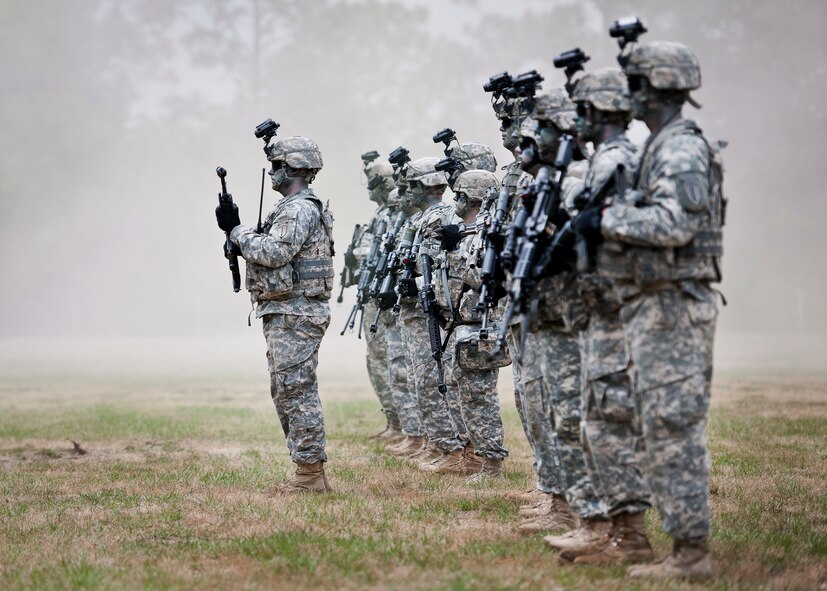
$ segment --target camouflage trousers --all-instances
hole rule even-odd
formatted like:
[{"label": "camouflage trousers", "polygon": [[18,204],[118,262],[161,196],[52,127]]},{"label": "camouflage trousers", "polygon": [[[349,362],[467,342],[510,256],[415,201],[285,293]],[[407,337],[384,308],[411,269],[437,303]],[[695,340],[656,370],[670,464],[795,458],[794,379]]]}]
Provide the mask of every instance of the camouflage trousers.
[{"label": "camouflage trousers", "polygon": [[[389,421],[397,422],[398,416],[393,401],[390,380],[386,334],[388,326],[380,320],[377,324],[377,329],[375,333],[370,333],[370,325],[376,316],[377,306],[372,302],[365,305],[364,323],[363,330],[366,340],[366,362],[369,378],[382,407],[382,411]],[[391,313],[386,311],[383,315]]]},{"label": "camouflage trousers", "polygon": [[[450,382],[456,385],[460,400],[462,417],[466,426],[468,439],[474,447],[476,455],[494,459],[503,459],[508,456],[508,451],[504,446],[504,433],[497,388],[498,368],[486,369],[471,369],[460,367],[455,353],[448,368],[451,377]],[[456,340],[452,337],[446,350],[454,350]]]},{"label": "camouflage trousers", "polygon": [[706,430],[711,390],[713,345],[717,311],[714,290],[705,285],[688,282],[681,286],[671,286],[658,291],[640,294],[624,306],[621,313],[633,368],[632,382],[637,404],[642,416],[645,449],[644,474],[654,501],[664,520],[664,530],[675,539],[688,539],[709,536],[710,520],[708,473],[710,461],[706,443]]},{"label": "camouflage trousers", "polygon": [[622,323],[617,315],[592,313],[585,329],[580,334],[580,349],[582,361],[583,406],[584,418],[581,423],[581,434],[586,465],[590,479],[598,496],[606,505],[610,516],[625,512],[638,513],[646,511],[650,506],[650,494],[638,462],[638,444],[642,444],[628,370],[629,360]]},{"label": "camouflage trousers", "polygon": [[515,398],[525,434],[533,452],[535,471],[537,475],[537,488],[545,493],[562,495],[565,489],[560,472],[560,460],[550,396],[543,379],[541,353],[537,333],[528,332],[525,337],[525,347],[521,359],[517,360],[521,335],[520,325],[512,325],[508,335],[508,343],[513,361],[512,368],[515,378]]},{"label": "camouflage trousers", "polygon": [[327,460],[325,449],[326,444],[323,412],[319,396],[316,372],[319,346],[330,321],[330,316],[302,316],[287,314],[268,314],[263,317],[263,330],[267,346],[267,356],[271,385],[271,396],[284,432],[292,461],[299,464],[306,464]]},{"label": "camouflage trousers", "polygon": [[535,333],[543,379],[550,396],[560,464],[561,480],[564,484],[566,501],[583,518],[605,515],[607,509],[597,496],[593,487],[586,467],[580,433],[581,427],[581,363],[578,339],[563,328],[542,328]]},{"label": "camouflage trousers", "polygon": [[[445,395],[438,391],[438,375],[436,363],[431,354],[431,347],[425,317],[410,313],[402,315],[402,336],[407,348],[409,386],[415,390],[419,404],[419,416],[428,439],[439,449],[444,452],[451,452],[462,448],[466,445],[461,437],[466,431],[462,415],[456,384],[451,382],[449,372],[445,372],[447,391]],[[452,354],[447,350],[443,361],[446,368],[452,363]]]},{"label": "camouflage trousers", "polygon": [[385,334],[387,346],[387,361],[393,404],[398,416],[404,434],[410,436],[421,436],[425,435],[419,415],[419,403],[413,383],[413,378],[409,374],[409,368],[407,347],[402,337],[402,321],[396,317],[394,324],[388,326]]}]

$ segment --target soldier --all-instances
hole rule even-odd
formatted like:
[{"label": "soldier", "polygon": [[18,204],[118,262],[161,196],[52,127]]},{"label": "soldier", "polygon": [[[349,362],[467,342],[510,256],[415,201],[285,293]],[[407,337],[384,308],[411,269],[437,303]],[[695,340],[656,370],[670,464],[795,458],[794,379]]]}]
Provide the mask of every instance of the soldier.
[{"label": "soldier", "polygon": [[[387,328],[389,323],[395,320],[384,314],[373,333],[368,327],[376,316],[378,308],[374,301],[370,300],[365,306],[363,331],[366,336],[366,361],[369,377],[387,420],[386,429],[373,437],[377,439],[394,443],[401,439],[402,433],[400,420],[393,400],[388,362]],[[392,223],[391,214],[396,208],[391,208],[387,202],[388,195],[395,187],[392,176],[394,168],[387,162],[373,161],[365,167],[365,173],[368,178],[369,200],[379,204],[371,220],[365,227],[360,246],[354,253],[357,256],[366,256],[380,221],[385,221],[386,227],[390,227]]]},{"label": "soldier", "polygon": [[[436,473],[453,473],[465,457],[465,442],[462,437],[466,430],[463,420],[455,387],[449,389],[445,395],[439,392],[435,361],[432,356],[426,316],[417,302],[418,288],[416,279],[402,279],[398,284],[399,293],[404,297],[400,315],[403,325],[403,339],[407,345],[410,364],[408,370],[419,401],[420,417],[428,439],[428,447],[421,454],[414,456],[422,470],[430,470],[432,462],[440,464]],[[452,220],[451,207],[441,201],[448,184],[446,175],[434,169],[439,158],[420,158],[410,163],[405,171],[410,202],[422,210],[421,216],[412,222],[424,233],[428,227],[445,225]],[[476,471],[481,467],[481,462],[477,462]]]},{"label": "soldier", "polygon": [[[552,495],[548,504],[537,508],[534,519],[521,525],[521,530],[530,533],[546,530],[569,530],[578,526],[578,519],[589,519],[601,514],[604,509],[593,488],[586,468],[580,436],[581,401],[580,382],[581,363],[577,336],[578,325],[584,320],[584,311],[579,303],[574,274],[567,271],[551,277],[542,278],[536,288],[537,299],[535,321],[527,327],[521,325],[521,331],[527,330],[525,350],[535,349],[543,383],[543,407],[548,414],[545,419],[553,425],[560,465],[561,481],[564,487],[564,496]],[[535,128],[523,137],[520,150],[521,166],[528,174],[536,175],[542,166],[553,164],[563,134],[575,135],[575,107],[564,90],[556,89],[536,99],[533,114],[536,124]],[[569,165],[563,188],[563,202],[557,218],[549,220],[559,228],[566,220],[576,194],[582,190],[582,180],[576,178],[583,175],[585,166],[582,154],[577,154],[578,160]]]},{"label": "soldier", "polygon": [[264,221],[261,234],[240,224],[238,213],[216,212],[220,228],[227,231],[246,262],[246,285],[256,309],[256,318],[262,318],[271,382],[271,395],[285,434],[292,461],[297,465],[295,475],[275,490],[280,493],[331,492],[322,464],[326,461],[324,420],[316,376],[319,346],[330,320],[329,301],[333,284],[333,217],[327,206],[320,201],[309,186],[323,165],[321,154],[316,143],[305,137],[288,137],[267,148],[273,189],[283,196]]},{"label": "soldier", "polygon": [[[480,285],[479,271],[469,265],[474,234],[460,231],[462,227],[450,225],[442,228],[442,261],[448,286],[443,286],[451,302],[442,310],[452,335],[446,348],[455,350],[450,368],[452,382],[456,382],[459,393],[462,414],[475,455],[482,459],[481,471],[468,482],[475,483],[502,476],[502,461],[509,453],[505,447],[497,386],[498,368],[508,363],[508,357],[488,358],[493,339],[479,339],[482,318],[476,307],[480,296],[476,290]],[[499,182],[493,172],[485,170],[470,170],[460,174],[454,183],[455,199],[454,211],[466,227],[473,227],[483,201],[492,191],[497,194]],[[497,332],[497,326],[493,324],[492,332]]]},{"label": "soldier", "polygon": [[620,313],[629,349],[636,406],[641,411],[645,452],[644,475],[663,519],[664,529],[673,539],[672,553],[656,564],[632,566],[629,571],[631,577],[704,576],[712,574],[713,564],[707,545],[710,528],[708,472],[710,459],[705,441],[711,384],[713,339],[717,314],[716,293],[710,284],[721,280],[720,265],[725,202],[722,195],[722,166],[718,149],[709,143],[695,123],[681,116],[684,102],[695,104],[688,93],[701,86],[700,69],[696,56],[687,46],[672,42],[649,42],[629,47],[620,58],[631,94],[632,113],[652,131],[641,152],[632,190],[605,210],[596,209],[578,219],[577,230],[591,242],[606,240],[597,262],[598,273],[613,279],[624,305]]},{"label": "soldier", "polygon": [[[591,482],[608,511],[586,517],[579,529],[543,539],[551,548],[562,550],[565,559],[588,564],[647,561],[652,559],[652,550],[646,537],[644,513],[650,506],[649,493],[636,458],[637,434],[634,403],[627,371],[629,359],[619,313],[621,303],[615,296],[611,280],[590,271],[578,276],[578,291],[588,310],[587,324],[580,333],[580,352],[583,365],[581,433],[586,464]],[[625,76],[618,68],[604,68],[586,74],[577,80],[571,96],[577,107],[577,123],[579,140],[593,143],[595,150],[586,175],[584,197],[588,198],[605,184],[612,183],[619,165],[623,166],[623,175],[631,173],[635,149],[624,134],[632,117]],[[580,260],[577,269],[588,269],[588,260]],[[589,255],[578,248],[581,257]]]}]

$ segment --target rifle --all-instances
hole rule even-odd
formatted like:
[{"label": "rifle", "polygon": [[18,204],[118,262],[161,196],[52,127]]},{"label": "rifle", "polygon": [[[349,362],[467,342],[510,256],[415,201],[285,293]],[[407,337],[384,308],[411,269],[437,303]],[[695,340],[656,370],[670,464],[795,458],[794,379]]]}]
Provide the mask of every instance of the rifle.
[{"label": "rifle", "polygon": [[428,254],[424,253],[419,256],[422,269],[423,286],[419,293],[419,300],[426,315],[432,356],[436,362],[438,375],[438,390],[442,395],[447,392],[444,377],[444,370],[442,358],[442,341],[440,331],[440,323],[439,312],[432,283],[432,259]]},{"label": "rifle", "polygon": [[[421,243],[424,237],[419,227],[410,241],[403,240],[399,246],[399,262],[405,269],[401,277],[403,280],[413,278],[415,271],[416,260]],[[397,300],[392,308],[394,313],[399,314],[401,310],[402,294],[398,294]]]},{"label": "rifle", "polygon": [[[399,211],[392,227],[385,233],[382,243],[382,251],[372,280],[368,292],[368,297],[374,299],[378,299],[379,294],[387,292],[391,287],[386,287],[386,280],[388,276],[392,275],[392,270],[396,266],[394,254],[398,235],[405,220],[405,215],[403,211]],[[375,333],[378,328],[378,322],[384,309],[386,309],[380,306],[370,326],[370,332]]]},{"label": "rifle", "polygon": [[383,219],[374,235],[369,254],[360,262],[359,277],[359,282],[357,288],[356,302],[353,307],[346,323],[340,335],[344,335],[347,330],[353,331],[355,324],[357,315],[360,315],[359,321],[358,338],[361,339],[362,328],[364,313],[364,306],[368,293],[367,291],[373,277],[378,260],[380,243],[386,227],[386,223]]},{"label": "rifle", "polygon": [[355,276],[354,269],[348,265],[348,261],[353,255],[353,251],[358,245],[361,235],[361,225],[356,223],[353,233],[351,241],[344,256],[345,258],[345,264],[340,275],[340,292],[337,298],[337,303],[342,303],[343,299],[343,293],[345,288],[355,284]]},{"label": "rifle", "polygon": [[[238,256],[234,245],[230,239],[230,233],[225,231],[226,240],[223,247],[225,257],[228,261],[230,271],[232,275],[233,291],[240,292],[240,274],[239,269]],[[226,179],[227,172],[224,168],[219,166],[216,170],[216,174],[220,178],[221,188],[221,192],[218,194],[219,206],[222,210],[227,211],[237,210],[237,206],[233,202],[232,195],[227,192]]]},{"label": "rifle", "polygon": [[506,336],[515,312],[520,311],[523,338],[517,355],[518,360],[522,357],[528,325],[528,305],[542,267],[538,265],[542,253],[552,240],[549,231],[549,221],[555,217],[561,206],[562,192],[562,185],[568,165],[571,161],[575,144],[574,138],[568,135],[562,135],[554,165],[554,178],[550,179],[550,169],[543,166],[531,188],[536,194],[531,215],[525,221],[524,236],[519,249],[519,256],[513,272],[509,294],[509,303],[503,318],[503,323],[492,354],[498,353],[505,344]]},{"label": "rifle", "polygon": [[488,319],[490,311],[497,303],[496,285],[502,273],[500,260],[505,238],[503,234],[503,228],[510,206],[511,194],[507,186],[502,186],[499,192],[499,196],[493,217],[488,218],[484,231],[482,251],[484,252],[480,269],[481,282],[480,297],[476,310],[482,313],[482,324],[480,330],[480,339],[488,339]]}]

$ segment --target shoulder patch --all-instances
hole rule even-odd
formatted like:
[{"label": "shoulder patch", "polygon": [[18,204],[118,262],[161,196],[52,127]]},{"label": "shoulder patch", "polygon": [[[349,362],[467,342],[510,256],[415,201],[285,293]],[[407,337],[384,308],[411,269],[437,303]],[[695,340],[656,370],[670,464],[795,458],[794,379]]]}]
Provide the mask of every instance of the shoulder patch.
[{"label": "shoulder patch", "polygon": [[690,212],[698,212],[706,210],[709,205],[709,189],[707,180],[705,176],[699,172],[691,171],[677,174],[674,178],[676,185],[676,190],[679,201],[682,207]]}]

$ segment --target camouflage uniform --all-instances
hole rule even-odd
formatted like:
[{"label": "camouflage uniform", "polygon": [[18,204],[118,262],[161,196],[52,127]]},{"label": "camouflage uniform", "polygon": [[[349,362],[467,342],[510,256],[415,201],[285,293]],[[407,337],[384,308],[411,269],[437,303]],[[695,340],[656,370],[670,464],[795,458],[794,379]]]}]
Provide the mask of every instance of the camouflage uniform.
[{"label": "camouflage uniform", "polygon": [[[620,300],[616,297],[612,281],[588,270],[578,276],[579,293],[588,311],[588,320],[580,335],[580,349],[583,362],[583,413],[582,432],[586,462],[592,482],[601,499],[606,503],[609,517],[622,512],[641,513],[650,507],[649,492],[642,475],[636,453],[639,431],[635,417],[635,406],[628,372],[629,360],[622,323],[619,318]],[[614,113],[615,120],[628,122],[631,118],[626,77],[618,68],[602,68],[588,73],[577,81],[572,94],[573,101],[586,107],[586,113]],[[625,168],[625,180],[631,180],[635,148],[625,135],[619,134],[600,143],[593,154],[585,180],[585,191],[588,196],[614,177],[619,164]],[[578,119],[578,124],[584,125],[583,133],[595,137],[591,114]],[[580,261],[579,268],[588,269],[588,261]]]},{"label": "camouflage uniform", "polygon": [[[633,369],[633,389],[642,418],[645,449],[644,472],[656,504],[664,519],[664,530],[676,539],[673,554],[659,568],[641,569],[632,575],[668,575],[670,569],[712,571],[705,542],[711,528],[708,495],[709,456],[706,445],[706,429],[712,374],[712,349],[717,312],[716,295],[709,283],[720,281],[719,259],[722,254],[722,232],[725,202],[721,190],[723,171],[719,151],[706,140],[696,124],[677,115],[646,141],[635,173],[634,190],[605,211],[600,225],[605,241],[598,258],[598,272],[614,279],[624,304],[621,313]],[[624,68],[627,77],[646,76],[652,89],[676,89],[687,92],[700,86],[700,67],[690,49],[678,43],[658,42],[633,47]],[[641,103],[634,89],[631,98],[637,112]]]},{"label": "camouflage uniform", "polygon": [[319,346],[330,320],[329,304],[333,282],[332,215],[309,188],[280,200],[264,221],[261,234],[240,224],[231,232],[231,240],[239,247],[246,262],[246,285],[256,306],[256,318],[262,318],[271,382],[271,395],[286,437],[292,460],[298,464],[312,464],[318,461],[326,461],[324,420],[316,376]]}]

